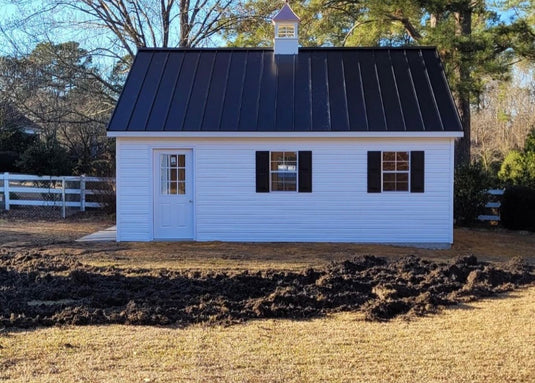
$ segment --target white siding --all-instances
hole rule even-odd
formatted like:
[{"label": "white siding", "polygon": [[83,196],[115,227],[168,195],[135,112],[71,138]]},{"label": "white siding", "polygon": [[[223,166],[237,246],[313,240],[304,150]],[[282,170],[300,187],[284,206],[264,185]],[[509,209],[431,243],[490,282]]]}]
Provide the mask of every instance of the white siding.
[{"label": "white siding", "polygon": [[[228,241],[306,241],[447,244],[452,243],[453,220],[452,215],[453,139],[398,139],[394,140],[362,138],[346,139],[298,139],[294,138],[234,139],[209,138],[205,139],[183,138],[162,139],[128,138],[117,138],[117,151],[118,209],[117,214],[118,240],[152,241],[153,214],[152,195],[153,191],[152,154],[153,149],[193,149],[195,188],[194,209],[194,227],[195,239],[201,241],[217,240]],[[367,194],[367,153],[371,150],[406,151],[425,150],[425,193],[392,192]],[[257,150],[288,151],[311,150],[313,165],[313,193],[284,192],[255,193],[255,154]]]},{"label": "white siding", "polygon": [[117,240],[142,241],[147,241],[152,240],[152,221],[153,217],[152,200],[152,163],[151,150],[146,144],[126,141],[118,138],[116,145],[117,157]]}]

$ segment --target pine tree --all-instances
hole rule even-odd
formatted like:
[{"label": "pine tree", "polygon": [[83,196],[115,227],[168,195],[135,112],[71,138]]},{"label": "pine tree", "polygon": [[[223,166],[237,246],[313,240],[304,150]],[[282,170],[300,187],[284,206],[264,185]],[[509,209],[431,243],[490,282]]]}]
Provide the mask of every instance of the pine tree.
[{"label": "pine tree", "polygon": [[[300,43],[304,46],[370,46],[431,45],[436,46],[443,60],[464,131],[464,137],[458,143],[456,150],[456,164],[466,164],[470,162],[470,132],[471,106],[482,92],[484,83],[488,78],[507,79],[513,53],[528,55],[534,52],[535,35],[524,18],[509,24],[504,24],[484,0],[312,0],[292,3],[292,7],[301,18]],[[236,31],[225,35],[230,45],[251,46],[271,46],[272,31],[268,20],[281,5],[265,0],[258,1],[248,0],[242,8],[247,16]],[[505,7],[532,5],[532,1],[513,0]]]}]

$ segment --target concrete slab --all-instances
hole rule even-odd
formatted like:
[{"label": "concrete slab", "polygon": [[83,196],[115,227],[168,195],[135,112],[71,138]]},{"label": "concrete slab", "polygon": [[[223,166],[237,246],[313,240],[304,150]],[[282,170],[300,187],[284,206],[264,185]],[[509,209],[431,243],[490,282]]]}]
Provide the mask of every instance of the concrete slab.
[{"label": "concrete slab", "polygon": [[78,242],[97,242],[112,241],[116,241],[116,226],[112,226],[104,230],[93,233],[85,236],[76,240]]}]

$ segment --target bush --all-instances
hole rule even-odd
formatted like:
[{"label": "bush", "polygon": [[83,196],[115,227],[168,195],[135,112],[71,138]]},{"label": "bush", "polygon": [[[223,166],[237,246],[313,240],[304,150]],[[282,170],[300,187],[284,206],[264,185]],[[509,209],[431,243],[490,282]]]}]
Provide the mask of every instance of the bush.
[{"label": "bush", "polygon": [[36,142],[36,136],[25,133],[22,129],[11,126],[6,127],[0,127],[0,172],[20,172],[21,170],[17,165],[23,152]]},{"label": "bush", "polygon": [[513,150],[507,154],[501,166],[498,176],[502,182],[508,185],[521,185],[531,187],[535,187],[535,152],[521,152]]},{"label": "bush", "polygon": [[528,230],[535,231],[535,189],[531,189],[523,186],[513,186],[506,189],[503,198],[501,209],[501,220],[504,227],[514,230]]},{"label": "bush", "polygon": [[488,198],[487,190],[491,187],[492,181],[492,177],[485,171],[480,163],[474,163],[472,164],[459,166],[455,172],[454,211],[454,215],[457,224],[469,226],[476,222],[478,215],[483,213],[483,210]]},{"label": "bush", "polygon": [[43,141],[37,141],[25,151],[21,157],[21,159],[17,164],[23,172],[30,174],[45,175],[68,175],[72,174],[72,162],[66,150],[64,149],[56,138],[50,137]]},{"label": "bush", "polygon": [[15,163],[20,159],[18,153],[11,151],[0,151],[0,173],[7,172],[16,172],[19,170]]},{"label": "bush", "polygon": [[517,185],[526,186],[531,188],[535,188],[535,127],[527,136],[524,148],[522,151],[516,151],[514,150],[508,153],[501,166],[498,176],[502,182],[508,185]]},{"label": "bush", "polygon": [[36,142],[36,136],[31,134],[25,133],[22,129],[12,126],[8,126],[0,128],[0,151],[17,152],[15,153],[22,154],[26,150],[32,145]]}]

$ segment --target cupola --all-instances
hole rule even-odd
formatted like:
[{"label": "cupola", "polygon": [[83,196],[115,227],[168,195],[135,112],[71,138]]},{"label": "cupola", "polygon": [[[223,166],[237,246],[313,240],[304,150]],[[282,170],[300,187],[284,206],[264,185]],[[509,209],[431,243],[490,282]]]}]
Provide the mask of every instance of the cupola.
[{"label": "cupola", "polygon": [[287,0],[281,10],[273,17],[272,21],[274,25],[274,30],[275,34],[274,41],[274,54],[298,54],[298,27],[300,19],[292,10]]}]

